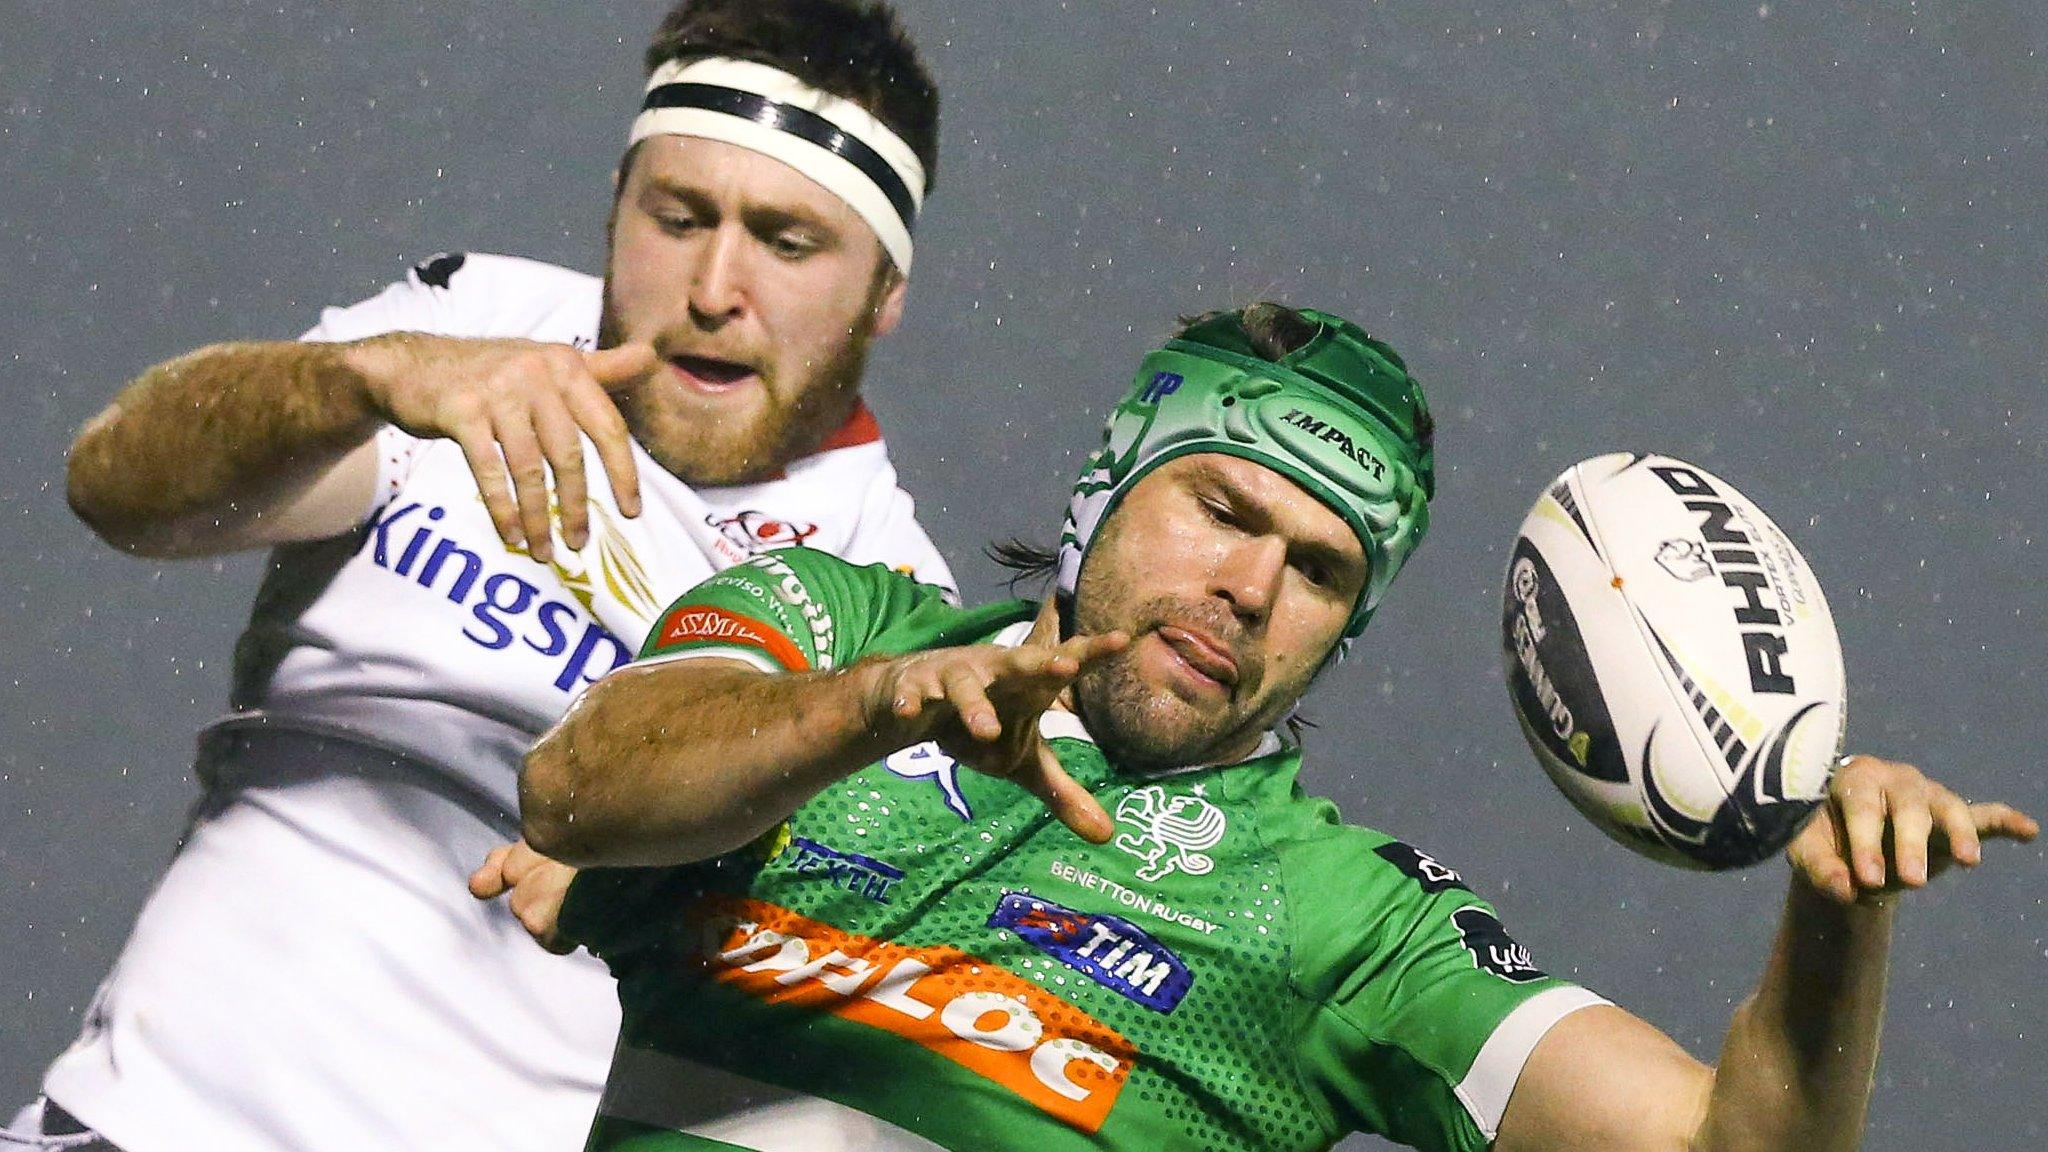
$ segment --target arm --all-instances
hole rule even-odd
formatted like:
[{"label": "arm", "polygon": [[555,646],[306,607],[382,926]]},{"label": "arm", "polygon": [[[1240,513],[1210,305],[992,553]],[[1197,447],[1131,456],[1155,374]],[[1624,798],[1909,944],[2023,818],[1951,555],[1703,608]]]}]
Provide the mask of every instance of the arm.
[{"label": "arm", "polygon": [[737,660],[704,658],[624,667],[593,686],[527,756],[519,784],[523,836],[534,851],[578,867],[675,864],[717,856],[749,843],[836,779],[913,742],[895,723],[877,732],[872,697],[879,689],[879,665],[865,662],[844,671],[771,676]]},{"label": "arm", "polygon": [[839,671],[768,675],[741,661],[709,657],[626,667],[594,684],[529,754],[519,783],[524,838],[540,854],[579,866],[661,866],[706,859],[739,848],[776,825],[822,789],[900,748],[935,739],[960,762],[1013,781],[1040,796],[1062,820],[1096,843],[1109,838],[1110,819],[1090,794],[1067,776],[1037,734],[1036,720],[1090,661],[1124,647],[1123,633],[1014,648],[974,645],[865,660]]},{"label": "arm", "polygon": [[336,534],[354,525],[368,505],[376,474],[373,434],[381,423],[345,344],[242,343],[210,346],[151,368],[86,425],[72,446],[68,464],[68,498],[73,511],[110,545],[138,555],[167,558],[202,555]]},{"label": "arm", "polygon": [[1790,847],[1794,873],[1779,931],[1757,992],[1737,1010],[1716,1070],[1700,1065],[1656,1029],[1620,1009],[1594,1006],[1564,1018],[1536,1046],[1513,1092],[1495,1147],[1501,1152],[1569,1149],[1590,1152],[1830,1152],[1858,1147],[1874,1076],[1897,891],[1920,886],[1950,863],[1978,864],[1981,838],[2031,839],[2038,829],[2032,820],[2002,804],[1969,805],[1905,765],[1858,757],[1838,774],[1827,805]]},{"label": "arm", "polygon": [[595,442],[625,514],[637,514],[637,485],[624,422],[605,390],[633,384],[655,368],[651,349],[635,346],[594,353],[517,340],[474,340],[400,333],[345,344],[282,342],[217,344],[151,368],[85,426],[73,445],[68,466],[68,498],[75,513],[109,543],[133,554],[183,558],[335,535],[356,525],[369,505],[377,469],[373,434],[387,422],[420,437],[447,437],[460,443],[507,545],[529,542],[537,559],[552,555],[547,476],[552,470],[568,543],[580,548],[588,522],[579,431]]}]

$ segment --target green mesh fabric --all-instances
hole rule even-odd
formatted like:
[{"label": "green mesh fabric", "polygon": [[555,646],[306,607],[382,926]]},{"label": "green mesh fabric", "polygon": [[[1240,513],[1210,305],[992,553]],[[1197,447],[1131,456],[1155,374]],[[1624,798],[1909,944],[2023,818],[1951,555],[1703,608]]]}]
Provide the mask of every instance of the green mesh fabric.
[{"label": "green mesh fabric", "polygon": [[[1425,886],[1399,864],[1414,854],[1386,836],[1337,823],[1334,809],[1296,786],[1299,753],[1285,748],[1244,763],[1146,779],[1116,770],[1085,737],[1054,735],[1059,761],[1117,817],[1119,835],[1105,846],[1083,843],[1018,787],[945,764],[932,748],[906,749],[820,793],[761,843],[719,860],[675,869],[586,871],[571,889],[562,928],[606,959],[620,979],[626,1047],[666,1054],[855,1107],[948,1148],[1077,1152],[1086,1149],[1322,1149],[1359,1127],[1426,1148],[1478,1150],[1487,1142],[1453,1091],[1497,1024],[1521,1002],[1559,983],[1544,976],[1512,982],[1478,968],[1451,919],[1486,907],[1461,885]],[[736,567],[677,606],[751,614],[752,622],[816,634],[806,601],[830,615],[829,656],[840,666],[865,654],[985,640],[1035,613],[1027,603],[953,609],[898,575],[792,549],[767,564]],[[689,1149],[724,1147],[649,1124],[618,1102],[688,1094],[689,1083],[614,1081],[592,1148]],[[664,644],[657,628],[648,659],[731,642],[731,635]]]}]

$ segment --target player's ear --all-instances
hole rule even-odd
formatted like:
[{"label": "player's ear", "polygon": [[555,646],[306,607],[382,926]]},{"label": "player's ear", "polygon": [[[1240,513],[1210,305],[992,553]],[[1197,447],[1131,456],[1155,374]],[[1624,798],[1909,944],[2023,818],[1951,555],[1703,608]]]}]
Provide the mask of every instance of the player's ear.
[{"label": "player's ear", "polygon": [[621,205],[624,173],[622,168],[614,168],[611,178],[613,195],[605,222],[605,236],[608,253],[614,239]]},{"label": "player's ear", "polygon": [[907,296],[907,279],[891,265],[882,272],[885,283],[875,303],[873,333],[876,337],[886,335],[898,326],[901,321]]}]

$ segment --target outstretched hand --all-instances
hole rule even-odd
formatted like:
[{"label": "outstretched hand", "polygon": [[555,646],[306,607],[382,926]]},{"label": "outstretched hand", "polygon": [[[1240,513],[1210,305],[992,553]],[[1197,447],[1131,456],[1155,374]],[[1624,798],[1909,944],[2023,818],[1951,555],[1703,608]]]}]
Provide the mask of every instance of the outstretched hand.
[{"label": "outstretched hand", "polygon": [[621,512],[630,518],[640,514],[640,494],[628,427],[611,396],[643,381],[661,367],[652,346],[637,343],[599,351],[514,339],[461,339],[404,334],[373,339],[356,346],[368,403],[393,424],[416,437],[453,439],[462,449],[496,529],[508,547],[522,547],[543,563],[553,559],[549,482],[551,472],[564,542],[578,550],[588,541],[588,493],[581,438],[588,437],[595,446]]},{"label": "outstretched hand", "polygon": [[1120,631],[1097,636],[1077,636],[1055,645],[1026,644],[1012,649],[987,644],[930,650],[891,660],[868,714],[894,717],[911,744],[931,740],[956,761],[985,774],[1012,781],[1040,798],[1055,817],[1089,842],[1105,843],[1115,831],[1109,815],[1089,792],[1064,771],[1038,731],[1037,720],[1088,665],[1127,646],[1128,635]]},{"label": "outstretched hand", "polygon": [[535,941],[553,954],[568,954],[577,946],[560,939],[555,930],[563,902],[578,870],[535,852],[522,840],[496,847],[468,879],[471,895],[486,902],[509,894],[508,908]]},{"label": "outstretched hand", "polygon": [[1973,868],[1980,863],[1985,839],[2033,840],[2039,831],[2038,821],[2004,803],[1968,803],[1912,766],[1867,756],[1854,756],[1837,769],[1826,801],[1810,824],[1795,838],[1786,853],[1797,871],[1816,889],[1846,905],[1861,896],[1921,887],[1954,863]]}]

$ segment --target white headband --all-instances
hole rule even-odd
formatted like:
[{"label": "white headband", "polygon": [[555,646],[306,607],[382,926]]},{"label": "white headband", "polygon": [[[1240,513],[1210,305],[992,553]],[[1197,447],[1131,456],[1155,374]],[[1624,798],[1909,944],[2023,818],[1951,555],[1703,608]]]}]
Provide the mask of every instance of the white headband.
[{"label": "white headband", "polygon": [[753,150],[781,161],[840,197],[870,226],[901,273],[909,273],[912,254],[911,231],[924,197],[926,174],[914,151],[881,121],[855,103],[812,87],[774,67],[724,57],[665,63],[650,76],[642,109],[632,127],[628,146],[654,135],[679,135],[716,140]]}]

